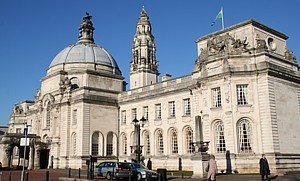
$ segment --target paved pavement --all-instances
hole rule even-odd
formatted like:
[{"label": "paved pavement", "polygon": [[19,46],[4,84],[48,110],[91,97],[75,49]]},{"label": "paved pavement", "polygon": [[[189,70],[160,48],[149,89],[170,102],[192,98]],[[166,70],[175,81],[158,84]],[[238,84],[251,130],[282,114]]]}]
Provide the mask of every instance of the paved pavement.
[{"label": "paved pavement", "polygon": [[[260,181],[260,175],[248,175],[234,174],[232,175],[218,175],[217,177],[217,181]],[[25,171],[28,173],[28,181],[44,181],[46,180],[46,176],[47,170],[28,170],[30,171]],[[10,171],[2,171],[2,178],[0,181],[20,181],[21,177],[21,171],[19,170],[14,170]],[[49,170],[49,181],[58,181],[59,177],[63,177],[68,178],[69,172],[68,170]],[[273,180],[278,181],[300,181],[300,173],[295,173],[293,174],[289,174],[281,176],[279,176],[275,179]],[[203,179],[195,178],[183,177],[185,178],[179,177],[174,177],[168,176],[168,180],[171,181],[203,181]],[[74,180],[79,178],[78,170],[72,170],[71,174],[72,174],[71,178],[74,178]],[[86,175],[84,171],[81,174],[81,179],[85,179]],[[107,179],[101,178],[96,178],[93,180],[98,181],[105,180]],[[27,175],[25,175],[25,179],[26,177]]]}]

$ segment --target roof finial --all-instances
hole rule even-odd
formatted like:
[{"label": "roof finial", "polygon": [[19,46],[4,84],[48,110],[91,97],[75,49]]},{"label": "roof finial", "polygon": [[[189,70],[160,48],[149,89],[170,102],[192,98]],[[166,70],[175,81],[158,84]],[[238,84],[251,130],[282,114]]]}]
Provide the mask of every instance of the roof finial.
[{"label": "roof finial", "polygon": [[91,20],[92,16],[90,16],[88,12],[86,12],[86,16],[84,16],[81,24],[79,28],[79,36],[78,43],[90,43],[94,44],[93,33],[94,29],[93,24]]}]

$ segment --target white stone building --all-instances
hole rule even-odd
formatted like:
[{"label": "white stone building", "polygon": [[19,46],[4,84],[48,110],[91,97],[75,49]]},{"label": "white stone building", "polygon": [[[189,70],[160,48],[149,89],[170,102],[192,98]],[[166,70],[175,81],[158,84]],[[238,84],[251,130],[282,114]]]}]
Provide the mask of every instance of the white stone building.
[{"label": "white stone building", "polygon": [[263,152],[267,155],[272,172],[282,172],[300,169],[300,146],[295,144],[300,137],[300,79],[299,66],[293,54],[286,46],[287,36],[253,20],[249,20],[200,38],[196,41],[198,48],[198,56],[191,74],[173,79],[170,75],[162,75],[162,81],[158,80],[159,73],[154,38],[151,31],[151,24],[144,8],[143,8],[137,23],[132,50],[132,60],[130,64],[130,89],[125,91],[125,82],[115,60],[104,48],[95,44],[93,37],[93,26],[90,15],[85,16],[79,29],[80,35],[77,43],[62,50],[54,59],[47,70],[47,74],[42,80],[34,101],[25,101],[16,104],[9,122],[9,132],[2,142],[7,158],[18,158],[5,160],[2,162],[10,166],[18,162],[19,139],[26,122],[29,126],[30,148],[28,168],[84,168],[90,154],[98,158],[98,162],[105,160],[131,160],[137,142],[132,121],[143,117],[147,120],[141,130],[140,138],[143,157],[152,159],[154,168],[164,167],[170,170],[178,170],[179,156],[184,170],[193,170],[193,162],[191,158],[194,153],[194,146],[201,146],[203,142],[209,143],[208,153],[216,155],[219,171],[258,172],[258,161]]}]

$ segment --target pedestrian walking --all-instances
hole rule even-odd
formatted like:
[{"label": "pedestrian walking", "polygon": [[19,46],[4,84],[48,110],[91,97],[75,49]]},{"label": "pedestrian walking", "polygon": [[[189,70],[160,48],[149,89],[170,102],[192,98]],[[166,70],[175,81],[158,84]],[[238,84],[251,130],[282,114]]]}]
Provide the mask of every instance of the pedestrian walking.
[{"label": "pedestrian walking", "polygon": [[265,154],[262,154],[262,157],[259,162],[260,166],[260,171],[261,179],[262,181],[267,180],[268,180],[268,175],[270,175],[270,171],[268,162],[265,156]]},{"label": "pedestrian walking", "polygon": [[152,162],[150,158],[149,158],[147,162],[147,168],[150,170],[152,170]]},{"label": "pedestrian walking", "polygon": [[208,169],[207,179],[210,181],[215,181],[216,179],[216,175],[218,171],[217,164],[215,160],[215,156],[214,155],[210,155],[210,159],[208,163],[208,167],[207,171]]}]

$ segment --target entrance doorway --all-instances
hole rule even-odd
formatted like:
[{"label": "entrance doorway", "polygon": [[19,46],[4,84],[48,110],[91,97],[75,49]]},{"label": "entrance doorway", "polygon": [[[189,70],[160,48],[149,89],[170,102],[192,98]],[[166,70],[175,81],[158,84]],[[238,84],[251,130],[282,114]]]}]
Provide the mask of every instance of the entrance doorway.
[{"label": "entrance doorway", "polygon": [[40,169],[46,169],[48,168],[49,160],[49,151],[51,150],[47,149],[42,149],[44,150],[40,150]]}]

